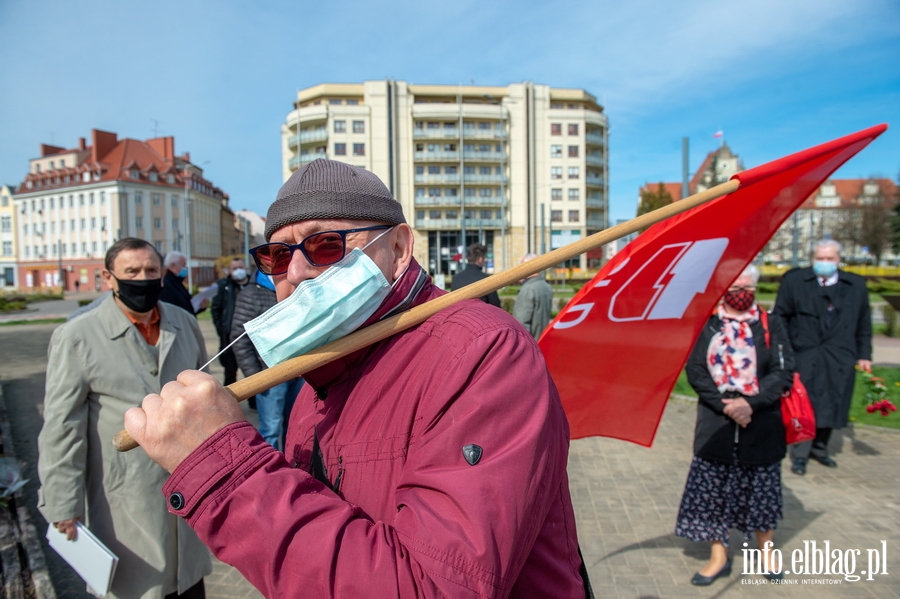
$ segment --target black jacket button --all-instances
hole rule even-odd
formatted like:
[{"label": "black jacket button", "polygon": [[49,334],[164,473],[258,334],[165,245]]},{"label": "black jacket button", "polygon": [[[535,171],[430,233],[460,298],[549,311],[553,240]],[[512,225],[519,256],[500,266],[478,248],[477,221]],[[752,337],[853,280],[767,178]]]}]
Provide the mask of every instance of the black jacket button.
[{"label": "black jacket button", "polygon": [[180,492],[174,492],[169,497],[169,503],[172,509],[177,511],[184,507],[185,503],[183,496]]}]

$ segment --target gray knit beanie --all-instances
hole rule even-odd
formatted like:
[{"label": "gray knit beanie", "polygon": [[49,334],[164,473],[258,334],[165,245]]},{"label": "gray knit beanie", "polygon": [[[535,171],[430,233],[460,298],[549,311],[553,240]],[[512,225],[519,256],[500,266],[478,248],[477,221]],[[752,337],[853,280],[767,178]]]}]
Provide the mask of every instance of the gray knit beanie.
[{"label": "gray knit beanie", "polygon": [[286,225],[306,220],[323,219],[342,219],[365,220],[394,225],[406,222],[401,207],[378,177],[369,171],[340,162],[326,159],[318,159],[298,168],[280,189],[274,203],[269,207],[266,218],[265,237],[267,242],[276,230]]}]

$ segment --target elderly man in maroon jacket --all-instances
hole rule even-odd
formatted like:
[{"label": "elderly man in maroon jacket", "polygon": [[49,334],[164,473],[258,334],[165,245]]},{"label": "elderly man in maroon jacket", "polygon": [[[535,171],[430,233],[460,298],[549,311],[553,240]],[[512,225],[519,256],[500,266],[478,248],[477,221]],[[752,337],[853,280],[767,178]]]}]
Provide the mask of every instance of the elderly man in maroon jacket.
[{"label": "elderly man in maroon jacket", "polygon": [[[154,460],[173,473],[163,490],[171,511],[183,517],[220,559],[233,565],[267,597],[584,597],[586,593],[566,472],[569,429],[556,391],[534,339],[510,316],[475,299],[446,308],[423,323],[309,373],[292,413],[284,455],[271,447],[244,418],[240,407],[217,381],[204,373],[188,371],[126,415],[126,428]],[[377,177],[360,168],[320,159],[297,170],[281,189],[267,216],[267,244],[254,250],[259,268],[273,276],[279,302],[294,302],[324,272],[322,292],[361,275],[360,264],[370,260],[385,296],[362,314],[362,327],[441,295],[413,258],[413,236],[398,203]],[[309,336],[312,325],[286,335],[284,343]],[[271,331],[291,328],[275,319]],[[338,299],[330,311],[343,310],[344,299]],[[285,311],[285,321],[296,318],[295,311]]]}]

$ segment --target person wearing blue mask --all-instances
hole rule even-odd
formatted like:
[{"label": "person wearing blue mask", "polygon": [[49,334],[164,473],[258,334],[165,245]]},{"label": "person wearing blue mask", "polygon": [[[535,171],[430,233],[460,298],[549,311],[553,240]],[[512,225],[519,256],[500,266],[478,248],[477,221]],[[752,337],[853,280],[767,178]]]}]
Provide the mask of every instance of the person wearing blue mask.
[{"label": "person wearing blue mask", "polygon": [[871,372],[872,342],[871,318],[867,287],[864,278],[839,269],[841,246],[838,242],[828,239],[815,243],[812,266],[793,270],[784,274],[773,311],[785,321],[795,356],[796,367],[806,388],[815,414],[817,432],[814,440],[791,445],[792,473],[805,475],[809,458],[831,468],[837,467],[837,462],[829,455],[828,444],[832,430],[847,425],[857,366],[867,372]]},{"label": "person wearing blue mask", "polygon": [[164,260],[165,274],[163,280],[163,290],[159,300],[177,306],[195,315],[205,310],[209,303],[209,299],[204,299],[199,309],[195,311],[191,302],[191,293],[184,287],[184,282],[188,275],[186,256],[180,252],[172,251],[166,254]]},{"label": "person wearing blue mask", "polygon": [[[303,374],[305,382],[290,416],[284,453],[276,451],[247,421],[241,408],[216,379],[202,372],[188,371],[125,415],[125,427],[148,455],[173,474],[162,491],[171,511],[185,519],[221,560],[234,566],[266,597],[550,597],[580,599],[590,595],[586,585],[566,471],[569,433],[561,402],[535,339],[513,316],[475,299],[450,305],[419,324]],[[375,173],[337,161],[318,159],[299,167],[282,187],[266,216],[266,243],[250,251],[261,271],[272,276],[278,304],[243,325],[263,361],[270,366],[443,295],[414,257],[414,236],[399,203]]]}]

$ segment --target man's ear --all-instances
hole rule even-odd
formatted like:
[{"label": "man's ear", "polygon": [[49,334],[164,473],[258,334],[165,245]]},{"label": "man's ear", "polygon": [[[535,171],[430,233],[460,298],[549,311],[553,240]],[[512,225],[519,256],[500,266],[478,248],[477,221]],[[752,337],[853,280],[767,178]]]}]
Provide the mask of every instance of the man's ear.
[{"label": "man's ear", "polygon": [[412,231],[408,224],[397,224],[393,232],[391,249],[393,262],[392,267],[392,283],[400,277],[408,267],[412,260],[414,240]]},{"label": "man's ear", "polygon": [[101,271],[101,277],[106,286],[110,289],[115,291],[118,289],[114,285],[114,277],[111,272],[104,268]]}]

